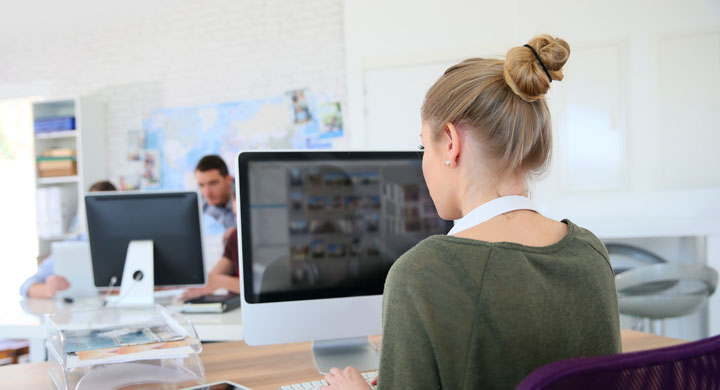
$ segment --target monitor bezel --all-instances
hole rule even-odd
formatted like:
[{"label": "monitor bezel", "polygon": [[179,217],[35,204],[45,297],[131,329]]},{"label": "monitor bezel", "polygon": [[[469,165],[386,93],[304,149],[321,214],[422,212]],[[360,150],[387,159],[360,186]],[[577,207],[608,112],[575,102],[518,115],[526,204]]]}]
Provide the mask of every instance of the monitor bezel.
[{"label": "monitor bezel", "polygon": [[[238,241],[242,282],[241,288],[244,301],[251,304],[283,302],[382,295],[383,291],[383,286],[353,287],[345,287],[332,289],[282,292],[256,294],[253,290],[253,279],[252,260],[243,262],[243,259],[252,259],[251,230],[250,232],[251,221],[248,178],[249,163],[256,162],[279,161],[319,161],[323,162],[332,161],[392,160],[404,160],[417,159],[421,165],[423,152],[418,150],[404,151],[309,151],[244,151],[237,154],[237,176],[236,180],[238,237]],[[248,245],[243,245],[247,239]]]}]

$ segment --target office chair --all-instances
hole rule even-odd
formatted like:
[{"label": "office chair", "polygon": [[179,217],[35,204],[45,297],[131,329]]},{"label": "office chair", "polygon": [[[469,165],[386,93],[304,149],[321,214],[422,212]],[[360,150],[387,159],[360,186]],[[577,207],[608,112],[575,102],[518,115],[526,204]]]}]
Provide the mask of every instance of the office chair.
[{"label": "office chair", "polygon": [[630,390],[654,390],[677,389],[708,390],[720,389],[720,335],[702,340],[659,349],[620,354],[591,357],[559,361],[548,364],[532,372],[518,385],[517,390],[567,390],[572,389],[595,390],[617,389]]},{"label": "office chair", "polygon": [[[678,262],[668,262],[656,255],[641,248],[623,244],[606,244],[612,260],[613,256],[618,257],[630,258],[636,261],[637,267],[626,268],[619,266],[614,269],[619,308],[620,313],[639,318],[646,318],[650,320],[650,332],[655,333],[656,320],[660,320],[661,324],[663,319],[684,316],[692,313],[700,308],[714,292],[717,286],[718,276],[715,270],[703,264]],[[637,328],[640,322],[636,321],[633,328]]]},{"label": "office chair", "polygon": [[638,268],[621,273],[616,276],[616,286],[618,293],[619,309],[621,313],[653,319],[659,319],[682,316],[692,313],[705,303],[708,297],[713,294],[717,286],[718,274],[714,269],[705,265],[696,263],[677,263],[657,264]]},{"label": "office chair", "polygon": [[642,248],[626,244],[618,243],[605,243],[606,248],[611,259],[613,270],[616,275],[634,268],[640,266],[666,263],[667,261],[661,257],[653,253]]}]

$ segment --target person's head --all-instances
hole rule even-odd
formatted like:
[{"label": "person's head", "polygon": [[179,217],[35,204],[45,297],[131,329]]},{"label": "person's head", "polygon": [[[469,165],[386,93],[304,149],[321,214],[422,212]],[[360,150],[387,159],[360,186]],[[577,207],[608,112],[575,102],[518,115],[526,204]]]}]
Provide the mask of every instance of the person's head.
[{"label": "person's head", "polygon": [[198,163],[196,167],[195,174],[197,182],[203,197],[209,204],[214,206],[225,205],[231,197],[232,191],[232,178],[229,174],[228,169],[222,158],[216,155],[206,155]]},{"label": "person's head", "polygon": [[232,209],[233,213],[237,218],[237,202],[235,194],[233,192],[232,199]]},{"label": "person's head", "polygon": [[89,187],[88,191],[91,192],[114,191],[117,191],[117,188],[109,181],[99,181],[94,183]]},{"label": "person's head", "polygon": [[449,68],[427,92],[421,111],[423,125],[421,135],[424,147],[423,170],[432,197],[440,216],[448,220],[461,217],[461,205],[465,197],[481,191],[487,195],[501,196],[514,194],[521,195],[527,192],[526,184],[528,179],[542,173],[550,161],[552,141],[550,113],[543,97],[550,87],[550,80],[563,80],[562,68],[568,59],[571,48],[564,40],[546,35],[541,35],[530,40],[528,44],[532,49],[522,46],[509,49],[505,60],[476,58],[467,59]]}]

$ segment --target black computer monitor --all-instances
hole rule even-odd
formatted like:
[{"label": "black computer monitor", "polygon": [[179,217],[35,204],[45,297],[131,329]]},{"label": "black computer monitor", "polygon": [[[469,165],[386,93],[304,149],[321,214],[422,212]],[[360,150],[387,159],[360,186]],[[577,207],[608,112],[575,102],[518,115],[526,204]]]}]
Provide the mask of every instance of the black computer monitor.
[{"label": "black computer monitor", "polygon": [[153,240],[154,286],[170,286],[199,285],[205,283],[202,245],[201,216],[199,199],[196,192],[161,192],[107,192],[86,194],[85,201],[95,286],[100,287],[108,287],[113,276],[117,278],[116,286],[121,284],[126,255],[131,240]]}]

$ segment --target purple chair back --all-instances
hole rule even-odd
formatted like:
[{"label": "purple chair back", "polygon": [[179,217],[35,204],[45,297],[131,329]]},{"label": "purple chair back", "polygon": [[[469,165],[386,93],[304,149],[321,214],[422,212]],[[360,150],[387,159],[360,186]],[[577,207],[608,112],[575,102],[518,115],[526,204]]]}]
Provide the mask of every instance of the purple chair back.
[{"label": "purple chair back", "polygon": [[518,385],[517,390],[563,390],[570,389],[593,390],[597,389],[642,390],[686,389],[691,390],[720,389],[720,335],[697,341],[659,349],[620,354],[591,357],[559,361],[548,364],[534,371]]}]

